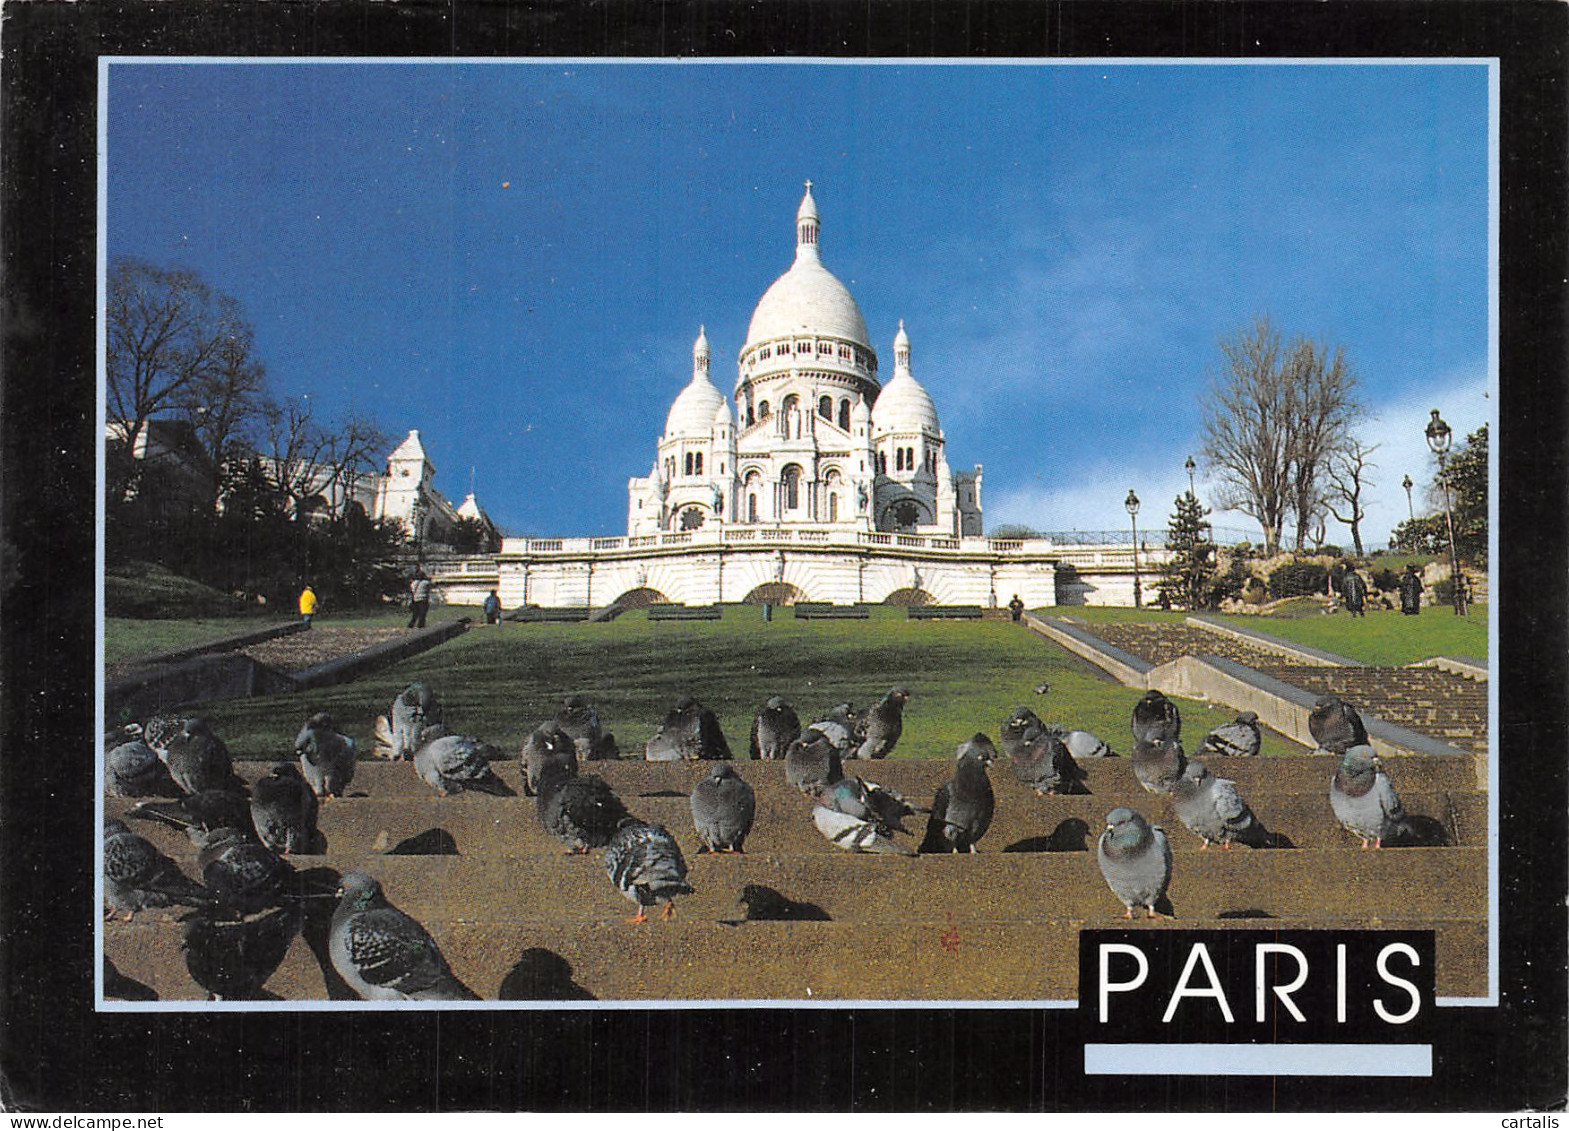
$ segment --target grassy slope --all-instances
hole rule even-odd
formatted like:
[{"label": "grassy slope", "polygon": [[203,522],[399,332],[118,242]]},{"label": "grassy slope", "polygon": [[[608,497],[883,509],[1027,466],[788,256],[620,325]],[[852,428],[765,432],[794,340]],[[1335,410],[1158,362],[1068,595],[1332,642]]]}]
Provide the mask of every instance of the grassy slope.
[{"label": "grassy slope", "polygon": [[[1223,616],[1222,621],[1336,653],[1369,664],[1393,665],[1406,664],[1440,655],[1482,658],[1487,656],[1488,606],[1476,606],[1466,618],[1457,618],[1449,608],[1427,608],[1415,619],[1390,610],[1369,610],[1364,618],[1353,618],[1343,612],[1328,616],[1318,613],[1308,616]],[[1068,614],[1092,626],[1097,623],[1162,620],[1180,623],[1185,614],[1123,608],[1088,607],[1041,611],[1047,614]]]},{"label": "grassy slope", "polygon": [[[209,712],[237,757],[287,757],[300,724],[310,711],[325,709],[368,749],[375,717],[407,682],[424,678],[438,690],[453,726],[516,752],[529,729],[552,714],[562,695],[587,694],[626,753],[638,754],[671,704],[690,693],[716,711],[735,755],[745,758],[751,718],[766,697],[782,693],[807,720],[843,700],[867,704],[898,682],[913,692],[896,756],[947,757],[976,730],[995,736],[1002,721],[1017,705],[1027,704],[1044,717],[1092,730],[1126,754],[1129,712],[1138,695],[1028,631],[1003,622],[909,622],[898,609],[874,609],[870,621],[797,621],[784,610],[766,625],[757,607],[733,606],[721,622],[651,622],[639,611],[602,625],[508,625],[476,628],[453,642],[347,686],[310,693],[212,704]],[[1233,713],[1181,700],[1186,732],[1197,738]],[[1277,738],[1266,751],[1282,752],[1295,748]],[[1042,680],[1052,685],[1045,698],[1032,692]]]},{"label": "grassy slope", "polygon": [[[182,620],[105,617],[105,659],[110,665],[123,660],[154,655],[196,644],[239,634],[295,618],[291,611],[264,616],[207,617]],[[316,623],[321,625],[396,626],[406,624],[408,615],[406,608],[389,607],[384,609],[318,613]],[[430,611],[427,624],[431,626],[463,616],[478,619],[475,609],[455,606],[438,606]]]}]

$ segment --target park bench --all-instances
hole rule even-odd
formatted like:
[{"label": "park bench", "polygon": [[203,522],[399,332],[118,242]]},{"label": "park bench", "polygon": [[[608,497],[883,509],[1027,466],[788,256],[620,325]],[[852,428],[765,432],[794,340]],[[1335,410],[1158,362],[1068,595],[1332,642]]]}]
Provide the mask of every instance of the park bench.
[{"label": "park bench", "polygon": [[939,619],[983,619],[984,610],[978,605],[937,605],[917,606],[907,606],[907,619],[912,620]]},{"label": "park bench", "polygon": [[671,621],[720,620],[723,614],[719,606],[649,605],[647,618],[651,621]]},{"label": "park bench", "polygon": [[547,608],[535,606],[527,606],[516,610],[506,615],[505,620],[522,623],[569,623],[582,622],[589,619],[590,611],[587,607]]},{"label": "park bench", "polygon": [[864,604],[838,605],[825,602],[798,602],[793,607],[795,619],[867,619],[870,613]]}]

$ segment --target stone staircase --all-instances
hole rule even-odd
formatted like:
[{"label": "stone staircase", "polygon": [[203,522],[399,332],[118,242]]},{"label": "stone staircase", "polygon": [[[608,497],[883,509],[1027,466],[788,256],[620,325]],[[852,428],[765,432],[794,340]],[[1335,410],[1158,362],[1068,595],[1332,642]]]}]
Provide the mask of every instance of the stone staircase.
[{"label": "stone staircase", "polygon": [[[1173,922],[1138,920],[1140,927],[1372,927],[1433,929],[1437,939],[1439,996],[1486,993],[1486,798],[1476,790],[1469,757],[1392,758],[1389,771],[1407,807],[1442,846],[1364,850],[1333,821],[1326,794],[1332,759],[1305,755],[1225,762],[1213,768],[1235,780],[1260,819],[1295,845],[1287,850],[1207,849],[1170,814],[1167,801],[1141,791],[1125,758],[1087,764],[1089,796],[1039,798],[1013,780],[1005,762],[992,768],[997,814],[976,855],[907,858],[851,855],[830,847],[814,829],[807,802],[787,787],[780,763],[737,763],[758,794],[758,817],[744,856],[697,856],[687,797],[704,766],[627,762],[592,763],[638,817],[662,822],[681,840],[696,893],[679,901],[674,921],[628,925],[633,908],[607,880],[599,854],[571,857],[537,825],[533,800],[472,794],[436,799],[406,764],[362,762],[348,797],[321,806],[327,852],[293,859],[302,883],[330,889],[340,872],[363,868],[381,879],[391,900],[430,930],[459,977],[485,998],[556,1000],[1070,1000],[1077,996],[1077,931],[1127,925],[1096,867],[1093,847],[1108,810],[1124,803],[1163,823],[1174,845]],[[168,999],[203,999],[183,964],[173,912],[153,911],[103,925],[105,952],[120,972]],[[309,921],[266,989],[284,999],[353,998],[330,968],[324,943],[333,900],[316,900]],[[953,768],[949,760],[895,759],[851,766],[925,804]],[[139,821],[132,824],[194,875],[196,850],[173,829]],[[446,855],[407,855],[410,839],[448,847]],[[106,797],[106,815],[119,816],[134,802]],[[499,768],[510,784],[520,781],[514,764]],[[750,918],[741,893],[754,884]],[[910,821],[915,845],[924,826]]]}]

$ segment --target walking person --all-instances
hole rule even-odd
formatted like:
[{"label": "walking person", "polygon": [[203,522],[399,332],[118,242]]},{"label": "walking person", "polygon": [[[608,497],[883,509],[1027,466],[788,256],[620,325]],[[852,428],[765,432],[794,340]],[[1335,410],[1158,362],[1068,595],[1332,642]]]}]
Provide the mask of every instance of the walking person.
[{"label": "walking person", "polygon": [[431,592],[431,582],[422,569],[417,567],[410,582],[411,614],[407,628],[425,628]]},{"label": "walking person", "polygon": [[1341,595],[1348,613],[1354,617],[1365,617],[1365,605],[1367,589],[1365,582],[1355,568],[1348,566],[1341,581]]},{"label": "walking person", "polygon": [[1018,594],[1014,594],[1007,606],[1010,612],[1012,621],[1016,623],[1020,622],[1025,606]]},{"label": "walking person", "polygon": [[489,593],[483,604],[483,610],[486,624],[491,625],[499,624],[501,619],[501,604],[497,591],[493,589]]},{"label": "walking person", "polygon": [[1399,591],[1401,610],[1404,615],[1418,615],[1420,611],[1422,593],[1424,588],[1418,568],[1414,563],[1409,563],[1399,582]]},{"label": "walking person", "polygon": [[301,592],[298,599],[298,608],[303,620],[305,628],[310,628],[318,603],[318,598],[309,582],[307,582]]}]

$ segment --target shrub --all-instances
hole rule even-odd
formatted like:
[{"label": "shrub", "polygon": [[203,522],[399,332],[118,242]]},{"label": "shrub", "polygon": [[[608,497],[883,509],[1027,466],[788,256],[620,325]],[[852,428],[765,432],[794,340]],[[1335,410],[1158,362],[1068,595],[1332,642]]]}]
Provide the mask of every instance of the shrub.
[{"label": "shrub", "polygon": [[1370,582],[1375,590],[1387,592],[1398,590],[1399,576],[1393,569],[1383,568],[1370,572]]},{"label": "shrub", "polygon": [[1324,565],[1308,561],[1292,561],[1282,564],[1269,574],[1268,589],[1270,596],[1276,599],[1324,593],[1327,587],[1328,571]]}]

